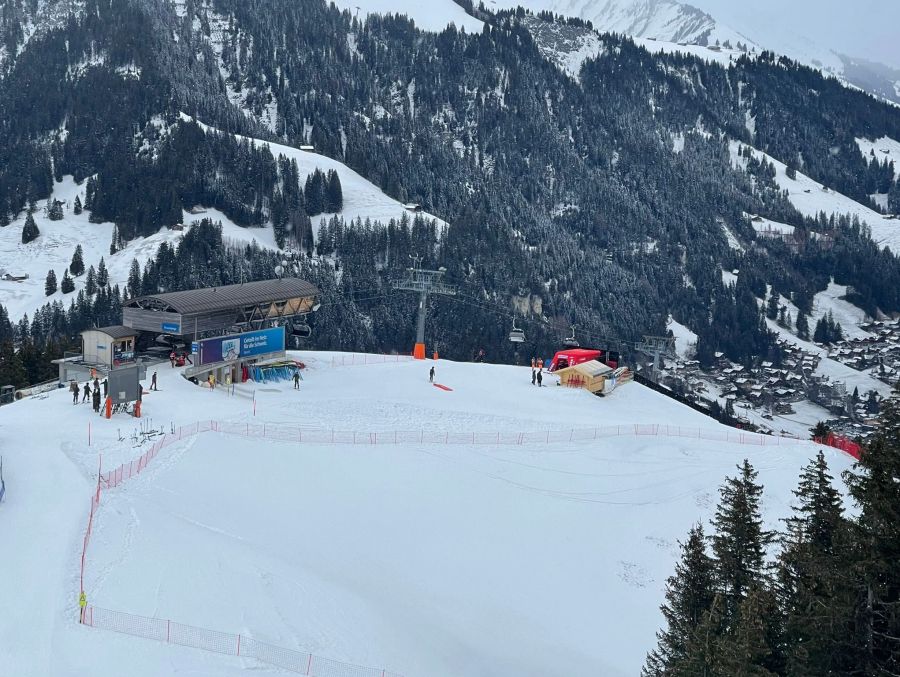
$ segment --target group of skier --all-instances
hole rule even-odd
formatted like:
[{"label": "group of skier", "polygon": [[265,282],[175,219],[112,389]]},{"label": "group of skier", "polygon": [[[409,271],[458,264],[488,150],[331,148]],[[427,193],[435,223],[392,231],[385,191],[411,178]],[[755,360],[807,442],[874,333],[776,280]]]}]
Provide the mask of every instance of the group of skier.
[{"label": "group of skier", "polygon": [[106,398],[108,394],[108,380],[106,379],[101,383],[96,375],[92,383],[88,380],[82,389],[76,381],[72,381],[69,388],[73,396],[73,405],[79,404],[79,394],[82,394],[81,403],[87,402],[90,397],[95,412],[99,413],[102,400]]}]

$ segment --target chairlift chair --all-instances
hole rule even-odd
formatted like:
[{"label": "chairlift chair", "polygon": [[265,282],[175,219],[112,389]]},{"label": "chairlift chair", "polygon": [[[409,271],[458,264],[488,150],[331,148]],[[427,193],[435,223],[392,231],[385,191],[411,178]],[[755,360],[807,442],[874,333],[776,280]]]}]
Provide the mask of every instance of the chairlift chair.
[{"label": "chairlift chair", "polygon": [[291,325],[291,335],[297,338],[304,339],[309,338],[313,331],[308,323],[293,322]]},{"label": "chairlift chair", "polygon": [[572,325],[571,330],[571,335],[563,339],[563,342],[565,346],[577,348],[580,344],[575,337],[575,325]]},{"label": "chairlift chair", "polygon": [[516,343],[523,343],[525,340],[525,335],[523,330],[516,327],[514,317],[513,321],[513,325],[509,335],[509,341]]}]

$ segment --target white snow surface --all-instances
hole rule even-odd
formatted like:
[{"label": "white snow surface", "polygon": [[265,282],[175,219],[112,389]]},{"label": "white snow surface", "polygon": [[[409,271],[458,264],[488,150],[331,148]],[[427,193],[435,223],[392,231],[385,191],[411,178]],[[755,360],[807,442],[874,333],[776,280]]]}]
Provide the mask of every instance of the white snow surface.
[{"label": "white snow surface", "polygon": [[[312,218],[315,233],[321,224],[334,216],[342,217],[347,221],[358,219],[378,221],[385,225],[392,219],[398,220],[405,214],[412,217],[400,202],[388,196],[378,187],[342,163],[324,155],[262,140],[235,135],[238,140],[246,139],[258,146],[268,146],[274,157],[281,155],[297,161],[301,185],[305,181],[307,176],[313,173],[317,168],[326,173],[330,170],[335,170],[340,178],[343,195],[343,210],[338,214],[327,213]],[[424,212],[420,215],[427,219],[435,219],[439,227],[444,227],[448,224],[435,216]],[[215,129],[197,121],[204,130]],[[181,118],[187,120],[193,119],[182,113]]]},{"label": "white snow surface", "polygon": [[[41,234],[34,242],[21,244],[21,235],[26,216],[24,211],[8,226],[0,229],[0,275],[7,273],[16,276],[29,275],[28,279],[21,282],[0,280],[0,302],[7,310],[12,321],[18,321],[26,312],[31,319],[35,310],[48,302],[61,301],[67,308],[85,284],[86,274],[74,279],[75,291],[66,295],[59,290],[49,297],[45,295],[44,286],[48,270],[54,269],[59,284],[77,246],[82,245],[85,270],[92,264],[96,270],[102,256],[109,272],[110,282],[124,288],[133,258],[137,259],[142,268],[147,259],[154,257],[161,243],[177,244],[183,233],[162,228],[157,234],[135,239],[114,255],[108,254],[113,232],[113,223],[90,223],[87,210],[76,216],[72,210],[76,194],[85,202],[85,184],[77,185],[71,176],[65,176],[60,183],[55,184],[51,198],[65,202],[64,219],[52,222],[44,216],[47,200],[38,201],[34,217]],[[218,210],[208,209],[203,214],[183,213],[183,222],[189,225],[204,218],[223,223],[223,238],[236,243],[256,241],[260,246],[276,249],[272,227],[248,229],[237,226]]]},{"label": "white snow surface", "polygon": [[813,180],[798,170],[794,181],[786,176],[786,165],[773,157],[746,144],[730,140],[729,145],[733,164],[737,167],[745,168],[748,160],[738,154],[738,147],[750,148],[753,155],[759,160],[764,158],[775,166],[776,172],[775,181],[781,189],[787,191],[789,200],[800,213],[806,216],[815,217],[820,213],[857,216],[861,222],[869,226],[873,240],[880,245],[890,247],[893,252],[900,252],[900,221],[887,218],[870,208]]},{"label": "white snow surface", "polygon": [[404,15],[413,20],[418,28],[426,31],[440,32],[452,23],[458,28],[471,32],[481,32],[483,25],[481,21],[469,15],[452,0],[430,0],[426,2],[418,2],[414,0],[332,0],[339,9],[347,10],[354,16],[361,14],[361,19],[371,14],[393,14]]},{"label": "white snow surface", "polygon": [[[658,608],[678,554],[677,543],[694,523],[713,516],[720,484],[746,456],[755,465],[765,486],[763,513],[768,528],[787,515],[799,472],[819,448],[809,442],[763,446],[650,436],[623,436],[596,441],[523,446],[363,445],[304,445],[207,433],[164,448],[144,473],[102,494],[88,555],[85,585],[90,604],[249,636],[330,658],[386,668],[409,677],[516,675],[636,675],[662,621]],[[0,408],[0,438],[8,493],[0,509],[3,571],[0,594],[7,612],[0,617],[0,664],[9,675],[110,676],[284,674],[248,659],[211,654],[81,626],[76,622],[81,543],[101,452],[104,470],[141,454],[128,437],[138,422],[121,415],[107,422],[62,390]],[[725,431],[716,422],[632,382],[601,399],[579,390],[531,387],[527,368],[439,361],[435,379],[455,389],[449,393],[428,385],[426,363],[411,362],[332,368],[329,353],[296,354],[309,365],[298,393],[288,385],[243,385],[240,397],[193,386],[165,363],[158,368],[160,391],[145,395],[144,417],[167,429],[202,418],[341,430],[526,431],[654,422]],[[824,451],[835,477],[852,464],[842,451]],[[255,387],[256,416],[249,395]]]},{"label": "white snow surface", "polygon": [[888,136],[883,136],[875,141],[864,138],[857,138],[855,139],[861,153],[868,163],[870,163],[875,160],[882,164],[886,159],[894,163],[894,170],[895,178],[900,179],[900,143]]},{"label": "white snow surface", "polygon": [[854,339],[864,339],[872,335],[859,327],[859,325],[871,319],[863,310],[842,298],[848,291],[847,286],[835,284],[832,279],[825,291],[817,293],[813,300],[813,308],[809,322],[811,330],[815,328],[815,323],[830,311],[834,318],[841,326],[845,336]]},{"label": "white snow surface", "polygon": [[671,330],[676,340],[676,351],[679,356],[684,357],[688,357],[690,353],[694,351],[698,340],[698,336],[686,326],[678,322],[669,316],[667,324],[667,330]]}]

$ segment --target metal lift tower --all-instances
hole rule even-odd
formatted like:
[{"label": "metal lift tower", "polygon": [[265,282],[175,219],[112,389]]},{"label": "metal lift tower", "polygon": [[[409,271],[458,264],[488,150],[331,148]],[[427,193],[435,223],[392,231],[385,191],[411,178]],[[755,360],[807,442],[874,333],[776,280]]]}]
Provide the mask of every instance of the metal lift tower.
[{"label": "metal lift tower", "polygon": [[457,287],[443,283],[442,278],[447,269],[442,267],[437,270],[422,269],[419,264],[422,258],[412,257],[414,262],[413,267],[409,268],[406,278],[391,283],[394,289],[405,291],[418,292],[420,296],[417,318],[417,327],[416,342],[413,355],[415,359],[425,359],[425,322],[428,294],[456,295]]}]

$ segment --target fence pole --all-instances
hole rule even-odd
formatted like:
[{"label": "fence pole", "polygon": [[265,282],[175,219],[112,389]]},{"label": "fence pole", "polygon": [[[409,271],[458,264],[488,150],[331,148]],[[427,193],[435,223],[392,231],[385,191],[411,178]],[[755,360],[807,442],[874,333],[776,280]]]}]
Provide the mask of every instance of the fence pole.
[{"label": "fence pole", "polygon": [[310,675],[310,672],[312,660],[312,654],[310,653],[309,655],[308,662],[305,675]]},{"label": "fence pole", "polygon": [[237,639],[237,656],[240,656],[240,652],[241,636],[242,635],[238,634]]},{"label": "fence pole", "polygon": [[170,641],[170,625],[171,621],[167,619],[167,635],[166,642],[169,643]]}]

